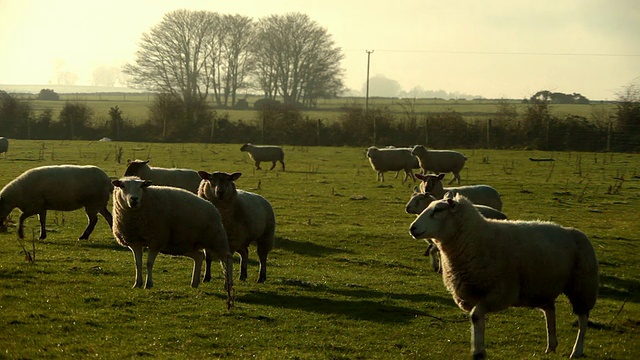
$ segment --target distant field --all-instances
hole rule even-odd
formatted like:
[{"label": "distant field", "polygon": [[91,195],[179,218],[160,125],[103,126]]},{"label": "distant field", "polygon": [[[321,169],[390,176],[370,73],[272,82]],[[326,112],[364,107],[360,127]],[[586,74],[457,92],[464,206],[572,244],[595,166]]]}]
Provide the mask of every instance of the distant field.
[{"label": "distant field", "polygon": [[[0,187],[31,167],[56,164],[95,164],[115,178],[123,174],[126,166],[115,161],[114,152],[121,145],[125,158],[151,159],[151,165],[213,171],[243,172],[237,187],[259,193],[271,202],[277,215],[276,246],[269,256],[267,283],[255,284],[258,268],[255,246],[250,247],[249,282],[235,281],[235,306],[227,311],[219,266],[215,266],[214,279],[196,289],[189,288],[193,260],[160,254],[155,262],[153,290],[131,289],[134,278],[134,262],[130,251],[118,245],[105,221],[101,217],[90,241],[75,240],[87,224],[84,212],[49,212],[47,241],[38,241],[38,217],[28,218],[25,241],[18,241],[14,225],[0,236],[0,359],[136,358],[182,359],[186,358],[329,359],[469,359],[470,322],[467,315],[457,308],[424,254],[425,242],[413,240],[407,231],[414,217],[403,211],[415,183],[403,184],[389,172],[381,185],[359,147],[286,147],[287,171],[255,171],[245,152],[239,152],[240,144],[181,144],[14,140],[7,159],[0,159]],[[602,287],[586,336],[585,351],[588,359],[637,359],[640,342],[640,224],[635,217],[640,211],[640,154],[478,150],[461,150],[469,159],[462,173],[463,185],[483,183],[492,185],[501,193],[505,213],[512,219],[542,219],[580,228],[592,239],[600,264]],[[545,321],[540,311],[513,308],[487,317],[486,343],[489,359],[568,359],[577,330],[568,300],[562,295],[557,302],[558,350],[553,354],[545,354]],[[528,157],[553,158],[556,162],[531,162]],[[25,260],[25,251],[35,252],[36,262]],[[16,222],[20,211],[14,210],[11,221]],[[235,275],[239,268],[236,255]]]}]

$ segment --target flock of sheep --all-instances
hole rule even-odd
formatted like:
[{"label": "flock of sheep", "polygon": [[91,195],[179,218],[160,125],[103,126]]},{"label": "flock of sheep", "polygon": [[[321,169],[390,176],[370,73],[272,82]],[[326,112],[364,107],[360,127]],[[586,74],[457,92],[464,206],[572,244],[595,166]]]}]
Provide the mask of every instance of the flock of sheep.
[{"label": "flock of sheep", "polygon": [[486,359],[484,339],[485,315],[514,306],[540,308],[545,315],[547,332],[547,353],[554,352],[558,344],[556,335],[555,300],[561,293],[567,296],[578,319],[578,333],[570,358],[584,356],[584,340],[589,314],[596,301],[599,285],[598,264],[594,249],[586,235],[581,231],[549,222],[508,220],[502,209],[503,205],[498,191],[489,185],[474,185],[445,188],[442,182],[447,172],[454,174],[449,184],[456,180],[460,184],[460,173],[467,158],[454,150],[428,150],[419,144],[412,148],[367,148],[367,156],[380,181],[384,181],[384,172],[404,170],[405,174],[404,182],[410,177],[414,178],[413,169],[421,169],[421,174],[414,175],[422,182],[414,191],[405,207],[405,212],[418,215],[410,226],[410,233],[416,239],[425,239],[430,243],[426,254],[430,255],[434,270],[442,273],[443,281],[458,306],[471,315],[472,331],[471,338],[473,359]]},{"label": "flock of sheep", "polygon": [[[503,203],[497,190],[487,184],[445,188],[442,182],[446,173],[453,173],[451,181],[460,184],[460,172],[468,158],[455,151],[427,149],[420,145],[411,148],[367,148],[367,157],[381,182],[386,171],[405,171],[404,183],[409,177],[420,180],[404,210],[417,216],[409,228],[413,238],[427,240],[434,270],[442,273],[444,283],[461,309],[471,314],[473,358],[480,359],[487,357],[484,342],[485,314],[516,306],[533,307],[543,310],[547,325],[547,353],[556,350],[555,300],[562,292],[568,297],[578,318],[579,331],[570,357],[582,357],[589,312],[595,305],[599,284],[598,265],[593,247],[584,233],[549,222],[508,220],[502,209]],[[123,177],[113,180],[97,166],[58,165],[33,168],[16,177],[0,191],[0,219],[5,219],[15,207],[21,210],[17,236],[24,237],[24,220],[34,214],[40,217],[40,239],[46,239],[46,210],[70,211],[84,208],[89,222],[79,239],[88,239],[98,220],[97,214],[102,215],[111,227],[116,241],[133,252],[135,263],[135,287],[151,288],[153,284],[152,271],[158,253],[191,257],[194,261],[191,286],[199,287],[203,261],[205,265],[204,282],[211,281],[211,264],[214,258],[221,263],[229,305],[233,283],[233,252],[241,254],[240,280],[247,280],[248,247],[251,242],[256,242],[260,266],[258,283],[267,279],[267,256],[273,247],[276,221],[270,202],[260,195],[236,188],[235,181],[243,174],[153,167],[146,161],[129,161]],[[281,163],[284,171],[284,152],[281,147],[245,144],[240,151],[247,151],[259,170],[261,162]],[[143,248],[147,248],[146,279],[143,284]],[[112,213],[106,208],[110,197],[113,201]],[[413,174],[413,169],[421,169],[421,174]]]}]

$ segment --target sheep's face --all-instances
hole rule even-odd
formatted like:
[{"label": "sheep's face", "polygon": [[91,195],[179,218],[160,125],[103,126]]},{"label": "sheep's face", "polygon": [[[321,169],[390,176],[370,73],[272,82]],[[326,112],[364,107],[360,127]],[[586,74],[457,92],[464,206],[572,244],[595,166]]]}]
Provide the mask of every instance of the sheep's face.
[{"label": "sheep's face", "polygon": [[428,175],[416,174],[416,177],[421,180],[422,180],[421,189],[424,192],[434,193],[439,191],[443,191],[442,179],[444,178],[445,174],[433,175]]},{"label": "sheep's face", "polygon": [[427,208],[421,213],[411,225],[410,230],[411,235],[416,239],[423,239],[434,238],[440,240],[446,239],[454,234],[457,230],[452,218],[451,214],[456,211],[458,204],[455,199],[448,199],[444,200],[439,200],[431,202]]},{"label": "sheep's face", "polygon": [[406,205],[405,210],[408,214],[420,214],[423,210],[427,208],[431,202],[436,201],[435,197],[428,193],[414,192],[414,193],[409,201]]},{"label": "sheep's face", "polygon": [[150,161],[132,160],[134,161],[128,160],[128,165],[125,171],[124,176],[135,176],[139,174],[144,170],[142,169],[149,169],[148,162]]},{"label": "sheep's face", "polygon": [[198,173],[202,179],[209,182],[210,186],[210,195],[214,196],[216,200],[224,200],[233,197],[237,192],[235,182],[242,174],[238,172],[234,173],[217,172],[209,173],[200,170]]},{"label": "sheep's face", "polygon": [[143,180],[139,178],[135,177],[128,177],[123,179],[115,180],[112,182],[114,186],[120,189],[119,196],[124,200],[126,204],[129,208],[134,209],[140,207],[142,201],[143,195],[143,189],[151,185],[151,181],[147,180]]}]

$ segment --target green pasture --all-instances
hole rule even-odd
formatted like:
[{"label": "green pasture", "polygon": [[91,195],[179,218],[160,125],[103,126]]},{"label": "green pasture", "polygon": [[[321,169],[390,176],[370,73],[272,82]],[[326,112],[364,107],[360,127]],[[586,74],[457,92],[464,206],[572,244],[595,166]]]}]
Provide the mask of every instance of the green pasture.
[{"label": "green pasture", "polygon": [[[76,240],[86,225],[84,211],[48,213],[49,238],[38,242],[38,218],[28,218],[24,242],[17,239],[15,225],[20,211],[13,211],[8,230],[0,235],[0,359],[135,358],[188,359],[198,358],[319,359],[464,359],[469,357],[470,323],[466,314],[457,308],[424,254],[425,242],[413,240],[407,232],[414,216],[403,212],[414,183],[403,184],[390,173],[380,185],[361,148],[285,146],[287,171],[256,171],[237,145],[86,142],[82,141],[12,141],[7,159],[0,159],[0,187],[31,167],[53,164],[95,164],[115,178],[123,174],[126,164],[115,162],[115,151],[122,146],[126,158],[150,159],[155,166],[243,172],[237,187],[261,194],[273,203],[277,219],[277,246],[269,255],[267,283],[256,284],[258,269],[255,247],[250,248],[249,281],[236,281],[234,308],[227,310],[221,272],[217,266],[213,281],[195,289],[189,288],[192,259],[159,255],[154,266],[154,289],[133,289],[134,261],[130,251],[118,245],[102,217],[89,241]],[[504,212],[512,219],[542,219],[581,229],[590,237],[599,259],[602,286],[586,337],[585,352],[589,359],[636,359],[640,353],[640,236],[640,224],[636,218],[640,210],[640,158],[639,154],[468,150],[461,150],[469,159],[462,173],[463,184],[491,184],[503,196]],[[512,309],[489,315],[485,340],[490,359],[567,359],[578,331],[566,296],[557,300],[559,346],[555,354],[544,355],[546,340],[543,313],[532,309]],[[529,158],[554,158],[554,162],[531,162]],[[36,259],[28,262],[25,252]],[[236,254],[235,275],[239,268]]]}]

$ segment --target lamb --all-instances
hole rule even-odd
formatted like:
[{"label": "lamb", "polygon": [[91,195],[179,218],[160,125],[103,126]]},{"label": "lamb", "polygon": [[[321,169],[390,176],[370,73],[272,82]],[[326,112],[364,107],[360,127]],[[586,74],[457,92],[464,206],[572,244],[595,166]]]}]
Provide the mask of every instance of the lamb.
[{"label": "lamb", "polygon": [[5,219],[14,208],[19,208],[21,212],[17,234],[19,238],[24,238],[24,223],[27,218],[37,214],[40,221],[40,241],[47,238],[46,223],[47,210],[68,211],[73,211],[84,207],[88,220],[88,224],[79,240],[87,240],[97,224],[98,219],[97,214],[101,214],[111,227],[112,223],[112,216],[106,206],[113,190],[110,178],[104,171],[95,166],[61,165],[52,165],[33,168],[24,172],[6,185],[0,192],[0,219]]},{"label": "lamb", "polygon": [[9,143],[7,138],[5,137],[0,137],[0,153],[4,153],[4,158],[6,159],[9,146]]},{"label": "lamb", "polygon": [[[214,206],[194,194],[179,188],[164,186],[150,186],[153,182],[137,177],[123,177],[112,182],[115,187],[113,194],[113,212],[114,216],[113,235],[119,244],[129,248],[134,255],[136,270],[133,288],[141,288],[143,284],[142,277],[142,264],[143,248],[148,247],[147,263],[147,275],[144,287],[148,289],[153,286],[152,268],[158,253],[191,257],[194,261],[191,283],[191,287],[195,288],[199,286],[204,250],[207,257],[215,256],[221,263],[225,280],[225,289],[229,298],[233,283],[232,277],[233,263],[225,230],[222,224],[220,214]],[[211,278],[210,267],[205,270],[205,281]]]},{"label": "lamb", "polygon": [[[424,193],[419,191],[418,187],[414,187],[414,192],[405,207],[405,211],[409,214],[414,214],[419,215],[423,210],[427,208],[430,203],[437,200],[434,196],[429,193]],[[424,254],[425,256],[429,256],[433,270],[436,272],[441,273],[441,271],[439,251],[431,239],[427,239],[428,245],[427,249]],[[502,212],[488,206],[474,204],[474,207],[486,218],[501,220],[507,219],[507,216]],[[444,199],[453,198],[454,196],[450,191],[444,194]]]},{"label": "lamb", "polygon": [[513,306],[539,308],[545,313],[547,333],[547,353],[555,351],[557,344],[555,314],[555,300],[562,292],[567,296],[578,319],[578,333],[570,358],[583,356],[584,340],[590,311],[595,305],[599,285],[598,264],[594,249],[586,235],[577,229],[565,227],[549,222],[533,221],[494,220],[484,218],[468,199],[459,194],[452,199],[445,199],[432,202],[411,225],[410,232],[415,239],[433,238],[442,253],[443,281],[456,303],[462,310],[471,314],[472,332],[472,351],[474,358],[481,359],[487,357],[484,342],[485,315]]},{"label": "lamb", "polygon": [[449,183],[450,185],[453,181],[457,180],[458,185],[460,185],[460,172],[464,166],[467,159],[464,155],[458,152],[449,150],[427,150],[427,148],[422,145],[416,145],[413,149],[411,153],[417,157],[423,174],[426,174],[430,171],[434,173],[446,173],[451,172],[454,176]]},{"label": "lamb", "polygon": [[372,167],[377,173],[377,180],[383,182],[384,182],[384,173],[388,171],[397,171],[404,170],[405,175],[402,181],[404,183],[410,176],[414,182],[415,178],[412,169],[419,168],[418,159],[411,154],[411,150],[407,148],[382,148],[382,149],[372,146],[367,149],[366,154]]},{"label": "lamb", "polygon": [[234,182],[243,174],[237,172],[233,173],[217,172],[209,173],[205,171],[198,171],[202,181],[197,195],[213,203],[221,213],[223,223],[227,233],[231,252],[238,252],[241,257],[241,263],[240,280],[247,280],[248,248],[250,243],[256,241],[260,265],[259,276],[257,282],[262,283],[266,281],[267,261],[267,256],[274,245],[274,236],[276,224],[274,212],[270,203],[263,197],[257,194],[237,189]]},{"label": "lamb", "polygon": [[445,188],[442,184],[442,180],[446,174],[442,173],[438,175],[426,175],[416,174],[416,177],[423,181],[420,185],[420,191],[424,193],[429,193],[438,199],[442,199],[446,192],[450,192],[454,195],[459,194],[463,195],[477,205],[484,205],[495,209],[501,212],[503,206],[500,194],[498,193],[496,189],[488,185],[474,185],[454,187]]},{"label": "lamb", "polygon": [[198,188],[201,180],[196,171],[191,169],[152,167],[148,165],[149,160],[144,161],[140,160],[127,160],[127,167],[123,176],[137,176],[143,179],[152,181],[154,185],[170,186],[185,189],[197,195]]},{"label": "lamb", "polygon": [[278,160],[281,163],[282,171],[285,171],[284,155],[284,151],[281,147],[268,145],[254,145],[250,143],[246,143],[241,147],[240,151],[244,152],[248,152],[250,157],[255,163],[256,170],[261,170],[260,163],[263,162],[272,162],[272,166],[270,170],[274,169]]}]

